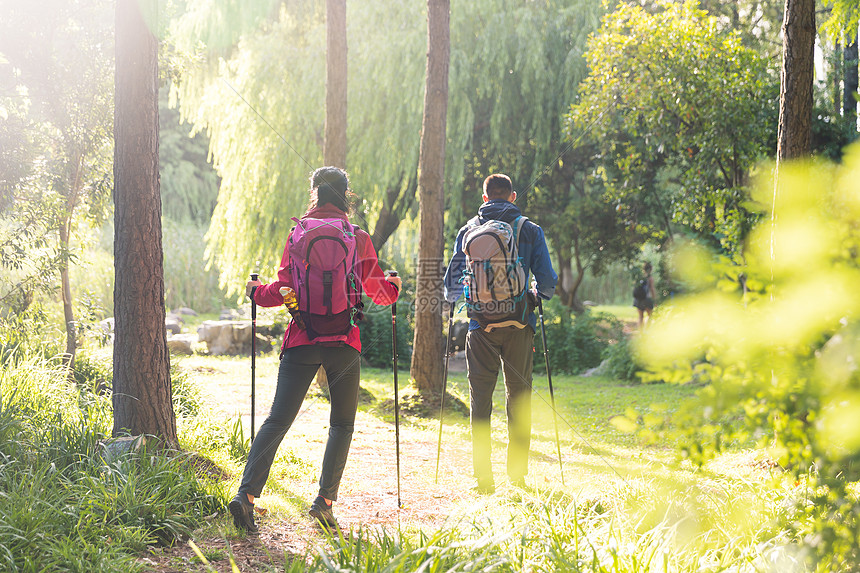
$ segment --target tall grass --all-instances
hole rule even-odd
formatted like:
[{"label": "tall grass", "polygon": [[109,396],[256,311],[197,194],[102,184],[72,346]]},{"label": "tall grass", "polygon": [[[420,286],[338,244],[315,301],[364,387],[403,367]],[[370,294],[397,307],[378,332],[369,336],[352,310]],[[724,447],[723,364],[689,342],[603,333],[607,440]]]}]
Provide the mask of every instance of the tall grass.
[{"label": "tall grass", "polygon": [[[689,523],[666,510],[655,523],[649,525],[639,512],[610,510],[599,502],[575,500],[557,492],[527,492],[522,497],[497,500],[503,511],[466,513],[446,526],[431,532],[406,533],[361,528],[334,536],[305,563],[306,571],[399,573],[404,572],[482,571],[491,572],[560,572],[627,573],[749,571],[801,571],[789,546],[768,528],[768,521],[741,533],[730,526],[731,518],[717,519],[714,528],[691,533]],[[644,493],[641,501],[654,500]]]},{"label": "tall grass", "polygon": [[15,364],[8,362],[0,373],[0,548],[0,571],[135,571],[141,568],[134,563],[134,553],[153,543],[169,544],[189,533],[201,517],[224,509],[225,494],[197,474],[186,456],[138,451],[111,460],[99,444],[110,433],[110,396],[94,394],[70,382],[54,361],[32,356]]}]

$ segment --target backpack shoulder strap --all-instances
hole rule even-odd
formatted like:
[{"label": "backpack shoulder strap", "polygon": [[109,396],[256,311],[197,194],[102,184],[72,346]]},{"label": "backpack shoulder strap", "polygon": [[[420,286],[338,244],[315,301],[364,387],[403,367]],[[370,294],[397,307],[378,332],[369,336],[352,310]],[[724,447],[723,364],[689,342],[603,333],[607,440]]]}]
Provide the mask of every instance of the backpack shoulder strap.
[{"label": "backpack shoulder strap", "polygon": [[524,216],[520,215],[514,221],[513,227],[515,240],[514,243],[518,248],[520,236],[523,227],[528,220],[528,218]]}]

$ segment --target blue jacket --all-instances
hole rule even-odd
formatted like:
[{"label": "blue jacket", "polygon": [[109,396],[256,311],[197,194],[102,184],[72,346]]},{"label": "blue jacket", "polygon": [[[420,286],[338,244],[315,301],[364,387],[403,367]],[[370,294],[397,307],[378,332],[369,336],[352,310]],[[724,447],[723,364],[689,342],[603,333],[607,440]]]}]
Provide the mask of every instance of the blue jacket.
[{"label": "blue jacket", "polygon": [[[518,246],[519,256],[523,263],[527,279],[530,272],[536,279],[539,296],[546,301],[553,296],[558,277],[553,269],[543,231],[540,226],[527,219],[520,232]],[[454,253],[444,276],[445,298],[453,304],[463,294],[464,286],[461,280],[466,266],[465,255],[463,251],[463,238],[469,227],[468,223],[459,230],[454,247]],[[482,204],[478,211],[479,220],[482,224],[489,220],[500,220],[511,224],[521,213],[520,209],[512,203],[501,199],[495,199]],[[529,315],[529,325],[536,331],[536,318],[533,312]],[[477,321],[470,320],[470,331],[479,328]]]}]

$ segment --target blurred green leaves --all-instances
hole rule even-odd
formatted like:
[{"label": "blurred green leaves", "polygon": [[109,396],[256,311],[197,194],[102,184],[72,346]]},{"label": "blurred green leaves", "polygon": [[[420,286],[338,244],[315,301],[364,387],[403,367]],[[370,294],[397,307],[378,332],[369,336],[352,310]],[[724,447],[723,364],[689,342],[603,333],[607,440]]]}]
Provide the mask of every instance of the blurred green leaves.
[{"label": "blurred green leaves", "polygon": [[777,180],[762,178],[756,196],[763,205],[768,197],[773,208],[745,242],[740,263],[732,263],[696,248],[679,249],[675,262],[681,276],[698,276],[698,291],[677,301],[643,337],[641,350],[650,363],[652,377],[704,384],[696,400],[684,405],[676,420],[682,425],[677,434],[684,453],[700,463],[730,446],[759,444],[779,465],[799,480],[808,480],[811,505],[800,504],[792,528],[821,566],[839,569],[860,559],[856,540],[860,534],[860,502],[857,491],[860,475],[860,299],[860,251],[857,247],[860,212],[857,207],[860,194],[860,146],[853,146],[842,165],[815,163],[780,165]]}]

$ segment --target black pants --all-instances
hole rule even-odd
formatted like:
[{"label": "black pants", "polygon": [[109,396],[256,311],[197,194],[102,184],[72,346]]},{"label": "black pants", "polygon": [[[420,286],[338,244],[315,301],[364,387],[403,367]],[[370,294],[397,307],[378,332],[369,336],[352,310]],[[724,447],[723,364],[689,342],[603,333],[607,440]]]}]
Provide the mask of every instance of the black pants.
[{"label": "black pants", "polygon": [[495,329],[489,332],[480,329],[468,331],[466,345],[466,356],[470,394],[472,440],[474,473],[479,482],[493,482],[491,462],[491,434],[490,419],[492,408],[492,397],[501,364],[506,390],[506,410],[508,427],[507,472],[511,480],[519,480],[527,474],[531,429],[531,399],[534,332],[529,326],[522,329],[511,327]]},{"label": "black pants", "polygon": [[276,391],[270,413],[257,434],[251,448],[239,491],[259,497],[266,482],[278,448],[297,415],[317,370],[322,364],[328,377],[331,406],[329,433],[322,464],[319,495],[335,501],[350,447],[357,408],[360,376],[360,353],[350,346],[333,346],[308,345],[286,349],[280,363]]}]

